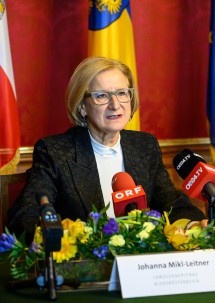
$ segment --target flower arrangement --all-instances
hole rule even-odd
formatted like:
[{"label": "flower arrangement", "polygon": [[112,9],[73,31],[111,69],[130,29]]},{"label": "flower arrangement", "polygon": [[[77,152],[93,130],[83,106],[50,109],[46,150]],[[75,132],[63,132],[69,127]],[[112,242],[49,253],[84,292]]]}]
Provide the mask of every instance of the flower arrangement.
[{"label": "flower arrangement", "polygon": [[[98,212],[94,206],[92,211],[89,215],[87,222],[82,222],[79,218],[75,221],[68,219],[62,221],[64,234],[61,240],[61,250],[53,252],[53,258],[57,264],[73,260],[106,260],[112,263],[116,255],[155,253],[179,250],[185,250],[210,248],[214,248],[215,244],[215,233],[212,222],[204,229],[199,225],[187,231],[186,227],[190,220],[182,219],[170,224],[168,215],[165,211],[163,215],[156,211],[147,209],[141,210],[133,210],[127,216],[116,218],[110,218],[106,216],[107,207]],[[11,275],[14,279],[26,279],[30,269],[38,270],[40,262],[45,259],[41,228],[37,226],[33,241],[29,247],[25,246],[24,235],[17,239],[15,235],[10,234],[7,228],[0,238],[0,261],[5,261],[9,259]]]}]

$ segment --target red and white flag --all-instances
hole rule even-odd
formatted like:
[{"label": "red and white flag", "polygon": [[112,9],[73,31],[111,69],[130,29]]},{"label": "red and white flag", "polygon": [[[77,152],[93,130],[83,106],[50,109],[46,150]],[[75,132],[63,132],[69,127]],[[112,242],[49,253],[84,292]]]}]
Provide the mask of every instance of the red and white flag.
[{"label": "red and white flag", "polygon": [[16,169],[16,167],[19,161],[20,134],[20,130],[18,114],[16,95],[12,64],[9,38],[8,29],[6,9],[4,0],[0,0],[0,175],[5,174],[13,173]]}]

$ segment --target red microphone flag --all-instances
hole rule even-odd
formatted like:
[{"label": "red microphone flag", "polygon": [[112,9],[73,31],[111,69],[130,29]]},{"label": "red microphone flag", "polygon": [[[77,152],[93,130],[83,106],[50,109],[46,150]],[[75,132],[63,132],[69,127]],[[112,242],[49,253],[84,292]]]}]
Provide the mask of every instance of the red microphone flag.
[{"label": "red microphone flag", "polygon": [[213,166],[206,164],[202,162],[199,162],[194,168],[184,181],[182,185],[183,190],[185,191],[188,196],[207,202],[207,200],[202,194],[202,190],[205,184],[209,182],[215,184],[215,169]]},{"label": "red microphone flag", "polygon": [[125,210],[126,206],[132,203],[136,203],[137,207],[137,209],[141,210],[147,208],[146,196],[144,191],[141,185],[136,186],[133,179],[132,178],[128,173],[124,172],[119,172],[113,176],[112,182],[112,186],[113,190],[112,197],[114,205],[114,210],[116,218],[117,217],[124,216],[125,214]]}]

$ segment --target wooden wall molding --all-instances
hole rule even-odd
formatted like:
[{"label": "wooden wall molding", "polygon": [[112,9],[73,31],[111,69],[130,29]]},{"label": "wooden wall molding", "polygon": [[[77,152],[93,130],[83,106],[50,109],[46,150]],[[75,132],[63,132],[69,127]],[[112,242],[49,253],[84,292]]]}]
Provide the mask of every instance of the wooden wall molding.
[{"label": "wooden wall molding", "polygon": [[[210,142],[209,138],[192,138],[190,139],[185,139],[163,140],[159,140],[159,143],[161,147],[163,158],[164,163],[167,168],[168,169],[174,168],[172,163],[173,159],[177,153],[186,148],[190,149],[201,155],[209,164],[212,164],[212,157],[210,151]],[[33,146],[28,146],[30,147],[21,147],[20,150],[20,163],[19,163],[17,168],[17,172],[21,172],[31,167],[33,150]]]},{"label": "wooden wall molding", "polygon": [[210,144],[210,140],[209,137],[205,137],[207,138],[192,138],[176,139],[158,140],[161,147],[172,146],[179,146],[196,145],[205,145]]}]

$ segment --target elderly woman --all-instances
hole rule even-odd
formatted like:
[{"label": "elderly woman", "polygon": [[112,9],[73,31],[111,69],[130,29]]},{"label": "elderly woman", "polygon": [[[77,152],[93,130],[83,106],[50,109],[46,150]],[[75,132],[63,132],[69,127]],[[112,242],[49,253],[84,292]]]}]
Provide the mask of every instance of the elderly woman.
[{"label": "elderly woman", "polygon": [[162,161],[161,150],[155,137],[148,133],[124,130],[126,125],[134,114],[138,107],[138,95],[133,76],[129,68],[121,62],[103,57],[92,57],[86,59],[77,67],[70,80],[66,93],[67,108],[69,117],[74,126],[64,133],[41,139],[36,143],[34,148],[32,168],[28,172],[28,181],[22,194],[9,211],[8,216],[8,228],[16,233],[26,232],[27,236],[32,236],[39,219],[39,212],[40,206],[35,195],[43,188],[49,193],[50,201],[61,218],[81,219],[85,221],[94,204],[99,211],[110,202],[110,207],[107,212],[107,216],[114,216],[111,194],[112,190],[111,181],[115,173],[124,171],[130,174],[134,180],[135,184],[142,185],[146,195],[148,207],[161,212],[172,209],[170,217],[172,222],[180,218],[186,218],[196,221],[205,221],[205,215],[189,201],[188,197],[177,191],[171,181]]}]

